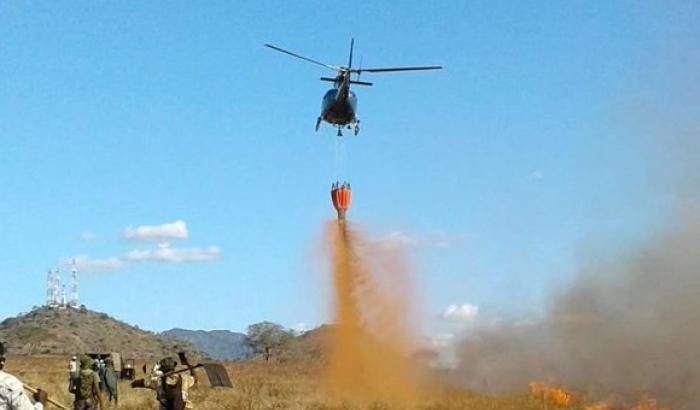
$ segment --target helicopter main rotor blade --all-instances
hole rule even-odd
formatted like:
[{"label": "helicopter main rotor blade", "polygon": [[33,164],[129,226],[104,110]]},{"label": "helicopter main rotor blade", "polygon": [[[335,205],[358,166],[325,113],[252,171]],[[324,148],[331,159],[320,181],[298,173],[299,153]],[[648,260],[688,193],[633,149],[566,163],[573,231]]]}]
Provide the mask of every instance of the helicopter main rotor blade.
[{"label": "helicopter main rotor blade", "polygon": [[306,61],[315,64],[328,68],[335,71],[341,71],[340,67],[330,65],[314,60],[292,52],[270,44],[263,44],[267,47],[272,49],[292,56]]},{"label": "helicopter main rotor blade", "polygon": [[353,55],[354,42],[354,38],[352,38],[351,41],[349,59],[348,68],[350,68],[352,67]]},{"label": "helicopter main rotor blade", "polygon": [[365,72],[371,72],[375,73],[388,72],[415,71],[434,70],[440,70],[444,67],[440,66],[417,66],[413,67],[399,67],[377,68],[364,68],[350,71],[358,73]]}]

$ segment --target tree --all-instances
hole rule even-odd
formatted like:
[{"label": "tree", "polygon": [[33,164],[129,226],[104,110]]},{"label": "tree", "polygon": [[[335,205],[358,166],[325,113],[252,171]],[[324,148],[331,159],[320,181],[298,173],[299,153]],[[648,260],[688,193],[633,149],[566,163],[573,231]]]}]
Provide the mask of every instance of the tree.
[{"label": "tree", "polygon": [[248,326],[247,334],[249,343],[256,353],[262,354],[268,363],[273,352],[277,355],[284,350],[290,347],[294,340],[294,336],[293,331],[289,330],[278,324],[266,321],[254,324]]}]

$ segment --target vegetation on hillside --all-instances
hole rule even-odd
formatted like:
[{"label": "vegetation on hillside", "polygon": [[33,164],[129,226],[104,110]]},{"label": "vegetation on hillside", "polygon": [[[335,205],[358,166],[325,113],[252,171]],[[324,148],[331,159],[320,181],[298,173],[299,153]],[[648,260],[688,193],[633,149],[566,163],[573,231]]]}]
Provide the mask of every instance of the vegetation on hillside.
[{"label": "vegetation on hillside", "polygon": [[119,352],[131,357],[159,357],[173,354],[179,350],[196,351],[191,345],[183,341],[163,337],[117,320],[104,313],[91,311],[83,307],[79,309],[55,309],[41,307],[16,317],[6,319],[0,323],[0,340],[4,341],[12,354],[67,355],[82,352]]},{"label": "vegetation on hillside", "polygon": [[240,360],[249,358],[253,354],[253,350],[249,343],[246,334],[223,330],[203,331],[205,330],[189,330],[176,328],[160,333],[160,335],[165,337],[179,339],[192,344],[198,350],[203,354],[212,359],[219,360]]}]

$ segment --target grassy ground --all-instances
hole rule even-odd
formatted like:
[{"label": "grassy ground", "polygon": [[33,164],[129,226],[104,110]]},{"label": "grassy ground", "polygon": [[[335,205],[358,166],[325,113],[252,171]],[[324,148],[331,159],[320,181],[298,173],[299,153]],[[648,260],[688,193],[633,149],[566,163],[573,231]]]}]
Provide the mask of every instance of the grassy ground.
[{"label": "grassy ground", "polygon": [[[226,364],[235,389],[210,388],[206,382],[193,389],[191,397],[196,409],[238,409],[251,410],[274,409],[349,410],[357,409],[380,410],[418,409],[425,410],[460,409],[499,410],[541,410],[546,408],[543,403],[526,392],[522,394],[509,396],[489,397],[462,391],[436,391],[412,404],[393,404],[379,401],[362,403],[351,400],[334,397],[326,393],[323,387],[323,370],[317,366],[300,364],[269,364],[257,363],[230,363]],[[48,391],[52,398],[72,407],[72,397],[67,391],[67,358],[49,357],[15,357],[9,358],[6,370],[16,375],[27,384],[40,387]],[[120,385],[120,409],[130,410],[157,409],[154,392],[141,389],[131,389],[126,381]]]}]

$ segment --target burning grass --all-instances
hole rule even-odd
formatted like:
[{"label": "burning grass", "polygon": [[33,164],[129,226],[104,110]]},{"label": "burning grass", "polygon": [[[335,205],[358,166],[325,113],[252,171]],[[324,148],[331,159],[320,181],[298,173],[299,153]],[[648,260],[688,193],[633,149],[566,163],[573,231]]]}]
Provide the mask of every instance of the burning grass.
[{"label": "burning grass", "polygon": [[579,400],[574,393],[562,387],[551,386],[546,383],[540,382],[530,382],[530,389],[531,393],[534,397],[541,398],[545,402],[547,402],[555,406],[564,407],[571,407],[577,404]]},{"label": "burning grass", "polygon": [[[266,409],[315,410],[400,410],[408,409],[431,410],[463,409],[468,410],[543,410],[540,399],[525,393],[492,397],[459,390],[437,389],[422,398],[409,407],[381,401],[357,401],[328,394],[325,383],[326,369],[316,363],[281,363],[239,362],[225,364],[234,384],[235,389],[210,388],[204,383],[192,390],[192,398],[196,408],[202,410],[262,410]],[[67,357],[22,357],[14,356],[9,358],[7,370],[21,378],[26,383],[44,388],[50,393],[51,397],[71,407],[72,399],[67,392]],[[153,393],[147,390],[131,389],[128,382],[120,382],[120,410],[149,410],[157,408]],[[575,410],[583,410],[583,407],[570,407]],[[144,363],[138,362],[137,368]]]},{"label": "burning grass", "polygon": [[587,400],[581,395],[567,389],[561,386],[552,385],[545,382],[534,381],[530,383],[530,390],[532,397],[536,398],[541,401],[544,409],[551,405],[557,408],[575,408],[580,405],[583,410],[671,410],[670,408],[658,406],[657,401],[644,393],[638,403],[631,405],[612,404],[616,401],[611,398],[611,403],[603,402],[598,402],[590,404],[585,404]]}]

